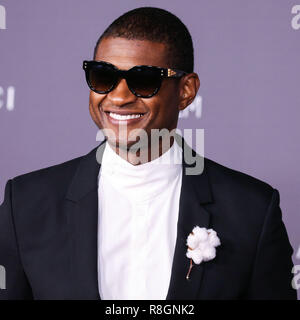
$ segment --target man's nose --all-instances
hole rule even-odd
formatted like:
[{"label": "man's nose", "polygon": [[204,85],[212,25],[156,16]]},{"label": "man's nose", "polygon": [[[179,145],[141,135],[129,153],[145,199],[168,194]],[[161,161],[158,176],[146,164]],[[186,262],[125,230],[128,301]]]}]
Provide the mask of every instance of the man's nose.
[{"label": "man's nose", "polygon": [[112,104],[117,106],[121,106],[135,101],[137,98],[129,89],[127,83],[125,79],[121,79],[115,88],[110,92],[109,92],[107,96],[108,96],[109,100],[111,100]]}]

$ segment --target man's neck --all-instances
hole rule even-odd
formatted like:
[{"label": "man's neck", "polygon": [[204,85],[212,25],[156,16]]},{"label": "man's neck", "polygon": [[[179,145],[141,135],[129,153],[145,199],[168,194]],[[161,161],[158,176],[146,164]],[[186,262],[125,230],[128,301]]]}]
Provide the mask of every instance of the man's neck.
[{"label": "man's neck", "polygon": [[133,149],[135,148],[126,148],[114,145],[115,144],[110,144],[111,148],[121,157],[133,165],[138,165],[152,161],[156,159],[161,156],[171,148],[174,142],[174,137],[172,136],[167,138],[162,137],[157,144],[159,145],[151,143],[145,148]]}]

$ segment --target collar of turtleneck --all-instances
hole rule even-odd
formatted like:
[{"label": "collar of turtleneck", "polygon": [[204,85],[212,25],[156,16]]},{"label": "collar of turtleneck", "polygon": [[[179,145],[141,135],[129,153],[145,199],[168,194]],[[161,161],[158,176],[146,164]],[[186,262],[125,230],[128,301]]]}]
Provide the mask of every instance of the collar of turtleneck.
[{"label": "collar of turtleneck", "polygon": [[174,138],[174,141],[171,147],[159,157],[151,161],[138,165],[134,165],[127,161],[117,154],[107,142],[104,150],[101,164],[99,177],[103,178],[103,183],[109,183],[119,192],[125,196],[130,200],[137,202],[148,200],[153,198],[167,189],[182,172],[182,149]]}]

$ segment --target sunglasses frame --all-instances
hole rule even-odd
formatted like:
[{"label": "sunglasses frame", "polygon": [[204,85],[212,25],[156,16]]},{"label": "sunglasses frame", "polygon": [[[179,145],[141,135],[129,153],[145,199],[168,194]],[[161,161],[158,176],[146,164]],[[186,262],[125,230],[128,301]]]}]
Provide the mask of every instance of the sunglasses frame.
[{"label": "sunglasses frame", "polygon": [[[104,61],[98,61],[92,60],[90,61],[84,60],[82,66],[85,73],[86,80],[88,85],[91,90],[99,94],[106,94],[112,91],[118,84],[120,78],[125,78],[126,82],[129,89],[135,96],[143,98],[150,98],[154,96],[159,90],[161,86],[162,80],[166,78],[179,78],[189,73],[181,70],[170,68],[164,68],[156,66],[146,65],[141,65],[135,66],[127,70],[121,70],[112,64]],[[140,67],[154,68],[160,72],[160,82],[158,86],[154,91],[154,92],[146,96],[140,94],[134,91],[134,89],[130,87],[127,80],[127,76],[129,72],[133,69],[138,68],[142,68]],[[95,89],[91,84],[89,78],[89,72],[92,66],[102,64],[112,67],[116,72],[118,76],[118,81],[115,82],[108,90],[104,91],[100,91]]]}]

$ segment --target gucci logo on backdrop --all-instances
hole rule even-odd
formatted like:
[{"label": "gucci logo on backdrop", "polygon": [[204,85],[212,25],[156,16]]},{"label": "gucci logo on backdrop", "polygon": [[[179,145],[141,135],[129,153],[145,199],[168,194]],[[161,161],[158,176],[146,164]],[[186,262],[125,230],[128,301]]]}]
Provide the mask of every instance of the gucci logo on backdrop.
[{"label": "gucci logo on backdrop", "polygon": [[291,13],[294,15],[291,21],[291,25],[294,30],[299,30],[300,28],[300,5],[294,5],[292,8]]},{"label": "gucci logo on backdrop", "polygon": [[6,29],[6,11],[4,6],[2,5],[0,5],[0,29]]},{"label": "gucci logo on backdrop", "polygon": [[[292,280],[292,287],[296,290],[300,289],[300,265],[294,265],[291,272],[295,275]],[[296,254],[296,259],[299,260],[300,260],[300,244],[298,250]]]},{"label": "gucci logo on backdrop", "polygon": [[11,86],[7,87],[7,89],[4,89],[4,88],[0,86],[0,109],[3,108],[8,109],[6,110],[11,111],[14,109],[15,103],[15,87]]},{"label": "gucci logo on backdrop", "polygon": [[199,95],[197,95],[191,104],[185,109],[179,112],[179,118],[181,118],[185,119],[189,118],[190,114],[193,113],[197,119],[201,118],[202,114],[202,102],[203,100],[201,96]]},{"label": "gucci logo on backdrop", "polygon": [[5,266],[0,265],[0,289],[6,289],[6,271],[4,267]]}]

